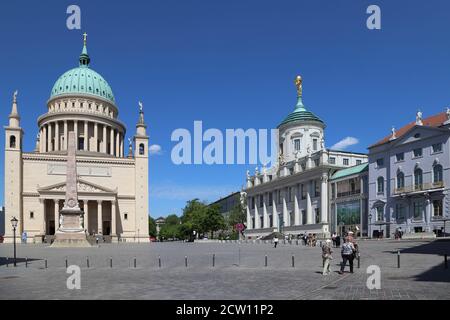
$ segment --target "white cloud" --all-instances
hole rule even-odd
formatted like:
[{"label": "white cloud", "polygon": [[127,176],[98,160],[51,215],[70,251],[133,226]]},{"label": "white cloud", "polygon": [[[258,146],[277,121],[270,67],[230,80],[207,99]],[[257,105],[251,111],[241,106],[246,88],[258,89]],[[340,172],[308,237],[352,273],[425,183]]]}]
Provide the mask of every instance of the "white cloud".
[{"label": "white cloud", "polygon": [[353,145],[355,145],[359,143],[359,141],[357,138],[351,137],[346,137],[332,146],[331,149],[340,150],[344,150]]},{"label": "white cloud", "polygon": [[152,155],[161,155],[162,153],[162,149],[160,145],[154,144],[149,147],[149,154]]}]

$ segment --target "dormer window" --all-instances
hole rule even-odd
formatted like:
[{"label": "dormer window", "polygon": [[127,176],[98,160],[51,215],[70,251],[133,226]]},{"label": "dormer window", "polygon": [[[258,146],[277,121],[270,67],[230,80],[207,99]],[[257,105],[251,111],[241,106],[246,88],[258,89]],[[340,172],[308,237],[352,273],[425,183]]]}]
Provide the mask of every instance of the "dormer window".
[{"label": "dormer window", "polygon": [[317,151],[317,144],[318,140],[317,139],[313,139],[313,151]]}]

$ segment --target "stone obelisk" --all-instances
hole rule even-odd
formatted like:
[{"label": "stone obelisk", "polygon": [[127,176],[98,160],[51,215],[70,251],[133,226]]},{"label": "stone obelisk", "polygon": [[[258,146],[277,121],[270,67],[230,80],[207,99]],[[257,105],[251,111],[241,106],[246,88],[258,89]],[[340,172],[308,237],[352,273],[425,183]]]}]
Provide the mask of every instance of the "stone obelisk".
[{"label": "stone obelisk", "polygon": [[78,201],[77,184],[76,151],[76,141],[74,132],[69,132],[68,141],[67,170],[66,168],[66,194],[64,206],[60,212],[60,216],[59,227],[55,234],[55,239],[51,247],[90,247],[82,223],[84,212],[80,209]]}]

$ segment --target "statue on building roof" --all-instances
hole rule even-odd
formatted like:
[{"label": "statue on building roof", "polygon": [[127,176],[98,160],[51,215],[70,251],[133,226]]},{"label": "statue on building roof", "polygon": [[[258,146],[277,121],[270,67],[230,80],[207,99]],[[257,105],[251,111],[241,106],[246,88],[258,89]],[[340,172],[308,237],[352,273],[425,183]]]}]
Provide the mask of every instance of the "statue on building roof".
[{"label": "statue on building roof", "polygon": [[422,113],[420,110],[421,109],[419,109],[416,115],[416,123],[417,125],[421,125],[423,124],[422,121],[423,114]]},{"label": "statue on building roof", "polygon": [[299,98],[300,97],[302,96],[302,77],[299,75],[296,77],[295,84],[297,88],[297,92]]}]

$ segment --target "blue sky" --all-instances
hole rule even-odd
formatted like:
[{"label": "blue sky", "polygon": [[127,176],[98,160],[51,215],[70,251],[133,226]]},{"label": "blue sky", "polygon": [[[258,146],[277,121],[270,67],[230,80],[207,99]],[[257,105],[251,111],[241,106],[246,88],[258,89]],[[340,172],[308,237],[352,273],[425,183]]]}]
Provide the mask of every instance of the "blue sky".
[{"label": "blue sky", "polygon": [[[211,0],[165,1],[31,1],[3,1],[0,5],[0,27],[1,51],[0,92],[1,118],[6,126],[13,91],[19,88],[20,110],[25,135],[24,148],[27,152],[34,148],[38,116],[46,112],[46,103],[54,82],[65,71],[76,66],[82,43],[81,33],[89,33],[88,47],[92,68],[104,76],[112,86],[120,112],[119,118],[128,126],[127,136],[133,135],[137,118],[137,100],[143,100],[151,143],[162,146],[162,154],[150,157],[150,210],[153,217],[180,212],[186,201],[195,198],[211,201],[241,188],[247,169],[254,170],[254,166],[236,165],[204,165],[174,166],[169,153],[175,144],[170,139],[172,131],[178,128],[193,129],[194,120],[202,120],[204,128],[274,128],[295,107],[296,95],[293,80],[299,72],[303,77],[304,104],[327,123],[326,146],[331,146],[347,137],[355,137],[359,142],[349,147],[351,151],[366,152],[368,146],[389,133],[392,125],[398,127],[414,119],[418,107],[427,116],[442,111],[450,102],[450,1],[322,1]],[[80,5],[82,13],[82,30],[67,30],[66,25],[66,9],[71,4]],[[382,30],[366,29],[366,9],[371,3],[381,6]],[[3,178],[4,157],[2,153],[0,167]],[[0,203],[3,203],[3,182],[0,188]]]}]

